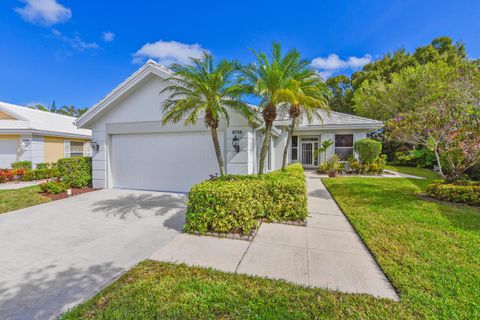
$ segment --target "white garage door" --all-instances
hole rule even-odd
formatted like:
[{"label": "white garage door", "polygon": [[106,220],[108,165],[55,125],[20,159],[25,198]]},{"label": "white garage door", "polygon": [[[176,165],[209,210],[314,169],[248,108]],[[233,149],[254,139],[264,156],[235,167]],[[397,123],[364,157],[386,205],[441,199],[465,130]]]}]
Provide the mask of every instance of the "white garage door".
[{"label": "white garage door", "polygon": [[0,140],[0,168],[10,168],[11,163],[17,161],[17,145],[18,141],[14,139],[5,140],[1,139]]},{"label": "white garage door", "polygon": [[[179,192],[188,192],[191,186],[209,178],[209,175],[219,171],[210,133],[196,133],[180,134],[146,134],[112,135],[112,153],[111,161],[112,165],[113,185],[117,188],[125,188],[151,190]],[[221,145],[223,140],[219,137]]]}]

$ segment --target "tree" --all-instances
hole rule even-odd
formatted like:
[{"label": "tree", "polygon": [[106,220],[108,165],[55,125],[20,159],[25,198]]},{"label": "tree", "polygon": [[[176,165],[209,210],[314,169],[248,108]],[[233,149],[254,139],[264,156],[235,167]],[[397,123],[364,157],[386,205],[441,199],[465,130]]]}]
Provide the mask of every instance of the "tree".
[{"label": "tree", "polygon": [[354,94],[353,99],[355,112],[359,115],[380,120],[387,120],[399,113],[415,109],[421,106],[424,98],[438,91],[438,86],[439,82],[445,81],[447,75],[455,68],[444,62],[440,61],[438,62],[408,67],[393,75],[390,82],[382,80],[366,80],[358,90]]},{"label": "tree", "polygon": [[[452,182],[461,179],[462,175],[480,161],[480,71],[476,63],[464,62],[459,66],[440,76],[433,91],[422,99],[420,106],[415,109],[398,115],[393,119],[387,122],[386,126],[390,138],[410,144],[414,146],[419,145],[423,146],[435,153],[441,176],[448,181]],[[444,170],[444,163],[448,170]]]},{"label": "tree", "polygon": [[78,110],[72,105],[68,106],[64,105],[66,106],[63,106],[56,112],[60,114],[69,116],[74,117],[78,117],[79,115]]},{"label": "tree", "polygon": [[55,100],[53,100],[52,104],[48,107],[46,107],[40,104],[37,104],[33,106],[30,106],[29,108],[38,110],[42,111],[55,113],[57,112],[57,108],[55,102]]},{"label": "tree", "polygon": [[283,56],[281,46],[279,43],[273,42],[270,56],[264,53],[257,52],[252,50],[257,62],[239,68],[241,73],[238,83],[244,94],[258,96],[260,99],[259,107],[263,117],[265,128],[264,136],[260,154],[258,173],[263,175],[264,169],[265,161],[270,143],[273,123],[277,116],[277,109],[280,104],[288,102],[287,96],[285,92],[292,79],[292,75],[301,61],[299,52],[294,49],[289,51]]},{"label": "tree", "polygon": [[326,84],[330,90],[331,94],[329,100],[329,105],[331,110],[349,114],[353,114],[352,104],[353,91],[350,78],[344,75],[339,75],[330,78],[326,80]]},{"label": "tree", "polygon": [[222,117],[228,124],[229,120],[229,109],[239,113],[251,120],[253,116],[253,112],[248,105],[241,100],[242,93],[236,85],[233,76],[236,69],[234,63],[224,60],[215,65],[213,55],[203,52],[202,57],[197,59],[191,57],[192,65],[185,65],[175,64],[170,67],[174,74],[168,79],[168,85],[160,93],[168,93],[169,97],[164,101],[163,106],[164,115],[162,121],[164,125],[169,122],[177,123],[183,120],[185,125],[195,125],[199,119],[199,115],[204,113],[204,123],[210,130],[219,168],[220,174],[224,175],[224,164],[217,132]]},{"label": "tree", "polygon": [[303,115],[311,122],[315,116],[322,118],[318,113],[319,110],[330,110],[328,106],[328,99],[330,92],[322,79],[309,65],[309,61],[299,61],[296,67],[292,73],[292,79],[289,83],[286,88],[280,91],[279,95],[283,95],[287,103],[279,105],[288,108],[288,113],[291,119],[291,124],[289,130],[286,144],[284,149],[282,165],[282,170],[285,170],[288,152],[293,134],[299,119]]}]

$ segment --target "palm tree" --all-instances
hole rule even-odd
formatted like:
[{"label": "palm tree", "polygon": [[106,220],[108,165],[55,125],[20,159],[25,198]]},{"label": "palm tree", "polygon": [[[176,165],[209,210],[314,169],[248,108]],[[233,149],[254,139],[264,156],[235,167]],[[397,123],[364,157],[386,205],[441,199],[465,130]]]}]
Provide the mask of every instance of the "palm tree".
[{"label": "palm tree", "polygon": [[293,74],[297,67],[300,60],[300,56],[299,52],[293,49],[282,55],[281,47],[279,43],[274,42],[272,46],[270,57],[263,53],[252,51],[256,58],[256,62],[243,67],[240,70],[239,84],[245,94],[258,96],[260,100],[259,106],[261,110],[265,125],[264,138],[261,149],[258,170],[259,174],[263,174],[264,170],[265,161],[270,143],[273,123],[277,116],[277,108],[281,103],[285,103],[289,101],[285,91],[291,83]]},{"label": "palm tree", "polygon": [[57,112],[57,108],[55,102],[55,100],[53,100],[52,104],[48,107],[46,107],[40,104],[37,104],[33,106],[30,106],[29,108],[38,110],[42,111],[55,113]]},{"label": "palm tree", "polygon": [[191,58],[192,65],[183,65],[175,64],[170,67],[174,74],[167,80],[169,84],[161,93],[167,92],[171,95],[163,103],[164,115],[162,121],[163,125],[169,122],[177,123],[183,120],[185,125],[194,125],[198,120],[199,114],[204,113],[204,122],[207,128],[210,128],[211,135],[221,176],[224,174],[224,164],[217,133],[221,118],[224,118],[228,125],[229,119],[228,108],[243,115],[250,121],[253,116],[253,112],[248,105],[241,100],[242,92],[235,83],[233,76],[236,69],[234,63],[224,60],[215,65],[213,55],[204,52],[200,59]]},{"label": "palm tree", "polygon": [[77,109],[78,117],[82,116],[85,112],[87,112],[89,108],[87,107],[85,108]]},{"label": "palm tree", "polygon": [[282,170],[285,170],[288,152],[293,134],[299,119],[303,113],[310,123],[315,116],[321,118],[318,110],[325,110],[330,111],[328,104],[328,99],[330,92],[328,88],[319,75],[310,67],[310,63],[306,60],[302,60],[297,65],[294,72],[293,77],[286,89],[282,90],[282,94],[288,102],[281,106],[288,108],[288,113],[291,119],[291,123],[283,155]]},{"label": "palm tree", "polygon": [[65,105],[64,105],[56,112],[63,115],[65,115],[73,117],[78,117],[79,115],[78,110],[72,105],[69,106]]}]

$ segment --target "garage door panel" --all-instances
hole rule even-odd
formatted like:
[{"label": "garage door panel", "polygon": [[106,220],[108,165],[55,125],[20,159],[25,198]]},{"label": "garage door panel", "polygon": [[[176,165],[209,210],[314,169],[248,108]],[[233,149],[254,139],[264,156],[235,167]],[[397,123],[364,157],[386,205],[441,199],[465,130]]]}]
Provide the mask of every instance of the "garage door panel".
[{"label": "garage door panel", "polygon": [[13,139],[0,139],[0,168],[9,168],[11,167],[11,163],[17,161],[17,147],[18,141]]},{"label": "garage door panel", "polygon": [[180,192],[188,192],[191,186],[208,178],[210,174],[218,172],[218,168],[210,133],[194,133],[180,134],[146,134],[112,135],[112,171],[114,187],[125,188]]}]

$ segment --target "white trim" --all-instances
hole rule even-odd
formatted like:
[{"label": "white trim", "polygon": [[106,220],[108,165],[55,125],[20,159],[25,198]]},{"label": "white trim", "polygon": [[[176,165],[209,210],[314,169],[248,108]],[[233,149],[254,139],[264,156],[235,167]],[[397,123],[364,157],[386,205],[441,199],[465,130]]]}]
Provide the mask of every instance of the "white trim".
[{"label": "white trim", "polygon": [[70,156],[70,140],[64,140],[64,158],[69,158]]}]

